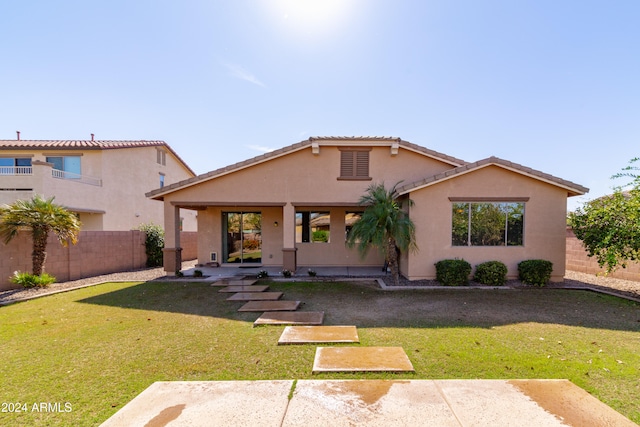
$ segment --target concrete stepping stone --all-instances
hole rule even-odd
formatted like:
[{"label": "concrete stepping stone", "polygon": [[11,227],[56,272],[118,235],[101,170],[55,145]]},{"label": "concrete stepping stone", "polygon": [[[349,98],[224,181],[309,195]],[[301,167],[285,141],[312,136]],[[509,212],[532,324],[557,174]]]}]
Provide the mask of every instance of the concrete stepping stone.
[{"label": "concrete stepping stone", "polygon": [[282,296],[284,292],[239,292],[227,298],[227,301],[272,301],[279,300]]},{"label": "concrete stepping stone", "polygon": [[330,343],[359,343],[359,337],[355,326],[287,326],[284,330],[278,341],[278,345],[291,344],[307,344]]},{"label": "concrete stepping stone", "polygon": [[324,316],[324,312],[308,312],[286,311],[280,312],[268,312],[264,313],[254,322],[254,326],[267,325],[322,325]]},{"label": "concrete stepping stone", "polygon": [[284,311],[295,311],[300,305],[302,301],[293,301],[282,300],[278,301],[250,301],[238,309],[239,312],[251,312]]},{"label": "concrete stepping stone", "polygon": [[249,286],[255,284],[257,281],[257,279],[245,279],[230,278],[226,279],[221,279],[216,281],[211,284],[211,286],[215,287],[238,286]]},{"label": "concrete stepping stone", "polygon": [[313,367],[313,373],[330,372],[414,372],[414,368],[407,356],[402,347],[317,347]]},{"label": "concrete stepping stone", "polygon": [[263,292],[269,289],[269,285],[251,285],[247,286],[237,285],[232,286],[228,286],[221,289],[217,292],[224,293],[228,293],[249,292]]}]

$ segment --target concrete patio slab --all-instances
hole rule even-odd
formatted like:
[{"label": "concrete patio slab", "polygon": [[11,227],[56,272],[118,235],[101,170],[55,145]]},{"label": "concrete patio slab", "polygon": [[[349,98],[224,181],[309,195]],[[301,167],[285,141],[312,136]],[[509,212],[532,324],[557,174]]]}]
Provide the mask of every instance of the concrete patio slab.
[{"label": "concrete patio slab", "polygon": [[354,380],[299,380],[282,426],[385,426],[421,426],[460,427],[455,415],[432,381]]},{"label": "concrete patio slab", "polygon": [[250,301],[238,309],[239,312],[255,312],[282,311],[295,311],[300,306],[301,302],[299,301]]},{"label": "concrete patio slab", "polygon": [[415,372],[412,364],[408,358],[402,347],[318,347],[315,355],[313,367],[313,373],[332,372]]},{"label": "concrete patio slab", "polygon": [[279,338],[278,345],[293,344],[307,344],[330,343],[360,343],[356,326],[287,326]]},{"label": "concrete patio slab", "polygon": [[211,286],[218,286],[222,287],[231,286],[249,286],[255,284],[257,281],[257,279],[248,279],[227,278],[219,280],[212,283]]},{"label": "concrete patio slab", "polygon": [[435,382],[462,425],[486,425],[513,426],[525,424],[539,426],[636,426],[635,424],[597,399],[567,380],[439,380]]},{"label": "concrete patio slab", "polygon": [[268,381],[160,382],[153,384],[101,425],[105,427],[185,425],[194,426],[307,426],[311,427],[340,426],[451,426],[462,427],[481,426],[504,427],[534,426],[538,427],[595,426],[633,427],[637,425],[580,388],[566,380],[297,380]]},{"label": "concrete patio slab", "polygon": [[279,300],[282,296],[284,292],[240,292],[230,296],[225,300],[230,301],[272,301]]},{"label": "concrete patio slab", "polygon": [[254,322],[254,326],[267,325],[322,325],[324,317],[324,312],[308,312],[286,311],[282,311],[280,312],[270,312],[264,313]]},{"label": "concrete patio slab", "polygon": [[234,285],[232,286],[228,286],[221,289],[217,292],[224,293],[228,293],[249,292],[263,292],[269,289],[269,285],[251,285],[247,286],[239,285]]},{"label": "concrete patio slab", "polygon": [[102,427],[186,425],[191,426],[280,426],[288,404],[288,396],[293,383],[292,379],[272,381],[170,382],[156,382],[131,401],[105,422]]}]

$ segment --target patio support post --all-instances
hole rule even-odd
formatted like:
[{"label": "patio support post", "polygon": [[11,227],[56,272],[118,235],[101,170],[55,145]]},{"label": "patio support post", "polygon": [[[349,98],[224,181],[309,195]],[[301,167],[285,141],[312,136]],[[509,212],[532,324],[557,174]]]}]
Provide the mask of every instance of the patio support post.
[{"label": "patio support post", "polygon": [[295,272],[297,268],[297,262],[295,242],[295,208],[291,203],[287,203],[283,208],[283,265],[283,269]]},{"label": "patio support post", "polygon": [[179,207],[173,206],[170,202],[165,201],[165,210],[164,214],[165,218],[165,246],[163,250],[163,263],[165,272],[169,275],[175,275],[175,273],[181,269],[182,262],[181,255],[182,249],[180,246],[180,216]]}]

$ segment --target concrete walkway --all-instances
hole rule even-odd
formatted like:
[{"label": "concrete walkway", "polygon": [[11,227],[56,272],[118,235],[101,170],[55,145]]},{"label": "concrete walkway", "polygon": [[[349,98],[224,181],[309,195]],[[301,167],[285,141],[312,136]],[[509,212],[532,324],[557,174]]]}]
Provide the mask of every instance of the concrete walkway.
[{"label": "concrete walkway", "polygon": [[137,426],[274,426],[322,426],[489,426],[493,427],[514,426],[558,427],[563,426],[604,426],[631,427],[637,425],[567,380],[298,380],[275,380],[271,381],[159,382],[153,384],[104,423],[102,427]]}]

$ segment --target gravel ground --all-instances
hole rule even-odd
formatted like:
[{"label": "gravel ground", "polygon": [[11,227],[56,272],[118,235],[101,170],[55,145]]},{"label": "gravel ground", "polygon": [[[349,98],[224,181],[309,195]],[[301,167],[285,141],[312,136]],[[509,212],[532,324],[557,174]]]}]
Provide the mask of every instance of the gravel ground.
[{"label": "gravel ground", "polygon": [[[49,288],[37,289],[20,289],[5,291],[0,291],[0,305],[6,305],[18,301],[93,285],[105,282],[116,281],[146,281],[162,279],[166,277],[163,268],[153,268],[119,273],[115,273],[59,283],[52,284]],[[566,271],[564,283],[550,284],[548,288],[589,288],[607,293],[612,293],[640,301],[640,282],[617,279],[572,271]],[[423,285],[429,286],[440,285],[435,281],[416,281],[410,282],[402,279],[402,285],[418,286]],[[508,281],[508,286],[517,287],[529,287],[516,280]],[[183,263],[183,269],[192,268],[195,264],[195,260]],[[384,279],[388,286],[392,284],[387,275]]]}]

